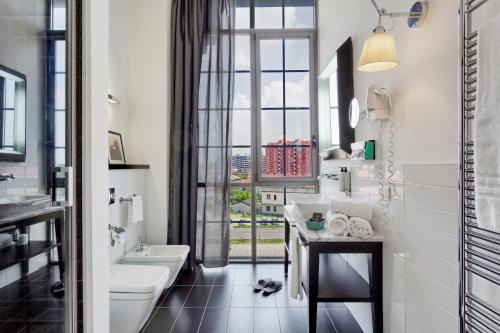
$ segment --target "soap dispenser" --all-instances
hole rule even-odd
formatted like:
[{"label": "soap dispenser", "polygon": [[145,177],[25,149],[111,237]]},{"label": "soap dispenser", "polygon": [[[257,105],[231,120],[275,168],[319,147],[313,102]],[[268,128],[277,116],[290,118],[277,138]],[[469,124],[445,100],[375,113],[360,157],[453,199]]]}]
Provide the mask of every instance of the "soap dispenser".
[{"label": "soap dispenser", "polygon": [[351,194],[351,172],[348,171],[347,167],[342,167],[340,168],[339,181],[339,192],[345,193],[349,198]]}]

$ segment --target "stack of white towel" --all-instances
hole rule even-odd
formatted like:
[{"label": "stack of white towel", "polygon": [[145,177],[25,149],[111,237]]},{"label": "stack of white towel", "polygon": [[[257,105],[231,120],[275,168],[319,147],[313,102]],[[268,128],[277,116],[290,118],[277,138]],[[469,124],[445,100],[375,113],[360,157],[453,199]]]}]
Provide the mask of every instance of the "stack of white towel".
[{"label": "stack of white towel", "polygon": [[373,230],[369,221],[370,221],[372,217],[373,209],[371,205],[367,203],[344,200],[331,200],[330,209],[326,216],[328,226],[335,235],[345,237],[349,235],[353,237],[367,238],[373,235]]}]

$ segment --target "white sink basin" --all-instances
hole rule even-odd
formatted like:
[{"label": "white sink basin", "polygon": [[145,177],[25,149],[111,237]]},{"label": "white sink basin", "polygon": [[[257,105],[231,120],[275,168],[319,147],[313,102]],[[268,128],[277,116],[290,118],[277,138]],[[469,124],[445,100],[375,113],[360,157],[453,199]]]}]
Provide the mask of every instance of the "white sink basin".
[{"label": "white sink basin", "polygon": [[8,196],[0,198],[0,219],[9,217],[10,216],[17,215],[34,211],[50,207],[51,199],[49,195],[20,195],[18,196]]},{"label": "white sink basin", "polygon": [[306,218],[311,218],[314,213],[320,213],[324,215],[328,212],[330,204],[329,200],[324,195],[320,194],[289,194],[287,197],[291,202],[297,212]]}]

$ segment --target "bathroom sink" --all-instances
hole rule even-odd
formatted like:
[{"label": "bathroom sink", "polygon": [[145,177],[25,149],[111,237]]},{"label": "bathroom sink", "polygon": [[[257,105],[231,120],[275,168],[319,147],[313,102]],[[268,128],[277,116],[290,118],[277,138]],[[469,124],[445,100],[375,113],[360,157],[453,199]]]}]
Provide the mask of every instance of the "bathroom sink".
[{"label": "bathroom sink", "polygon": [[321,194],[297,194],[289,194],[287,197],[291,202],[295,210],[305,218],[311,218],[314,213],[320,213],[324,215],[328,212],[330,203],[327,197]]},{"label": "bathroom sink", "polygon": [[50,207],[51,199],[49,195],[21,195],[17,196],[8,196],[0,198],[0,219],[6,218],[12,216],[39,210]]}]

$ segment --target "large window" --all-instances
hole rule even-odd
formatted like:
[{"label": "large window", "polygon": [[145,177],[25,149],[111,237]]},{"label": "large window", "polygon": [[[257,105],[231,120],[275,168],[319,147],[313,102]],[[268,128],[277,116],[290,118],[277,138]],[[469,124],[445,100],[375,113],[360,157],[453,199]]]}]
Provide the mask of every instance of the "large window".
[{"label": "large window", "polygon": [[64,174],[58,175],[55,186],[52,181],[52,172],[54,166],[65,166],[67,153],[66,138],[67,106],[66,95],[67,95],[66,84],[66,0],[51,0],[49,8],[50,17],[49,22],[49,28],[47,32],[47,88],[47,146],[48,150],[47,155],[47,177],[50,192],[55,187],[57,196],[63,198],[65,193]]},{"label": "large window", "polygon": [[315,80],[316,76],[314,38],[315,27],[314,16],[314,0],[236,0],[235,79],[233,111],[233,126],[231,212],[231,259],[264,260],[283,257],[284,220],[283,213],[287,193],[299,191],[315,192],[317,188],[317,150],[315,143],[317,129],[316,118]]}]

